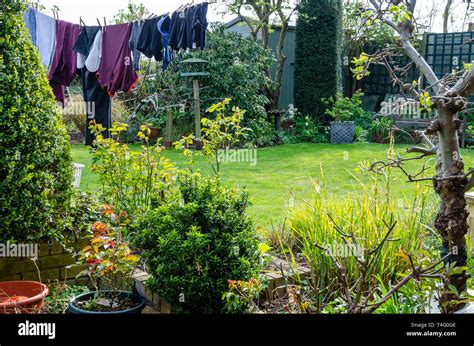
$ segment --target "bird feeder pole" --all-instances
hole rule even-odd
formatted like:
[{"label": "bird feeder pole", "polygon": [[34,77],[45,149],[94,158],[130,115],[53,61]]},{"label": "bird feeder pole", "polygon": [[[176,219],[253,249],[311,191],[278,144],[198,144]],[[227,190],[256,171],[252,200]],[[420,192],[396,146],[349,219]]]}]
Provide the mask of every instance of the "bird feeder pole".
[{"label": "bird feeder pole", "polygon": [[[201,71],[189,72],[182,72],[181,77],[193,77],[193,98],[195,125],[195,146],[196,150],[202,150],[201,127],[201,121],[200,88],[199,77],[209,76],[209,72],[203,72],[201,67]],[[182,60],[181,64],[189,66],[196,68],[198,64],[202,66],[205,64],[210,63],[206,60],[195,58]]]},{"label": "bird feeder pole", "polygon": [[199,80],[195,77],[193,80],[194,107],[195,127],[195,133],[196,141],[202,142],[201,137],[201,117],[200,96],[200,89]]}]

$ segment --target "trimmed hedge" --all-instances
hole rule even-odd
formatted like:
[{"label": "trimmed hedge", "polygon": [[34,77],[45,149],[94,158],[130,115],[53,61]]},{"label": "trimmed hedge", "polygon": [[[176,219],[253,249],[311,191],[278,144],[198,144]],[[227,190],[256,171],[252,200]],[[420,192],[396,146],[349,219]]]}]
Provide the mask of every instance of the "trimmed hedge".
[{"label": "trimmed hedge", "polygon": [[30,241],[52,236],[54,232],[52,224],[60,219],[59,214],[68,206],[72,189],[72,172],[69,139],[56,106],[53,94],[48,82],[45,69],[42,65],[39,54],[31,41],[23,20],[23,14],[26,9],[25,2],[20,0],[2,0],[0,12],[0,178],[0,241]]},{"label": "trimmed hedge", "polygon": [[296,30],[295,69],[295,106],[303,116],[324,116],[326,106],[320,100],[335,95],[341,88],[342,73],[341,69],[342,21],[342,0],[301,0],[298,9],[299,13]]}]

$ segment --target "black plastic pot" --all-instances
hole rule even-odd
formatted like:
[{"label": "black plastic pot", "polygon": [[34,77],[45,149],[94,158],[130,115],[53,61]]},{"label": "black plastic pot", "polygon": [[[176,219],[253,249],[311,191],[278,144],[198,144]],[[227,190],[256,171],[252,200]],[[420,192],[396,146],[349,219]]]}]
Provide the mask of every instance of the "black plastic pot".
[{"label": "black plastic pot", "polygon": [[[103,315],[108,314],[141,314],[141,312],[145,306],[145,302],[143,298],[137,295],[130,292],[123,291],[119,292],[113,291],[95,291],[91,292],[88,292],[75,297],[69,302],[68,307],[69,312],[73,314],[99,314]],[[99,292],[102,296],[114,295],[118,295],[122,298],[129,298],[136,302],[136,306],[125,310],[109,312],[104,312],[84,310],[76,306],[76,303],[89,300]]]},{"label": "black plastic pot", "polygon": [[331,144],[348,144],[353,143],[354,139],[355,131],[355,126],[354,122],[347,121],[345,122],[330,122],[331,128]]}]

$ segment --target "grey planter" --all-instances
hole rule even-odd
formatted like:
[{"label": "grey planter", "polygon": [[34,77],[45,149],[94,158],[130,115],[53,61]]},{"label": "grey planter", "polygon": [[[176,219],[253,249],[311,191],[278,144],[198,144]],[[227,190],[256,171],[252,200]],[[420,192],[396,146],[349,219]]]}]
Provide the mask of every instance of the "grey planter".
[{"label": "grey planter", "polygon": [[335,121],[337,122],[331,122],[331,144],[348,144],[353,143],[354,139],[355,131],[355,126],[354,122],[349,121],[345,122],[341,122]]}]

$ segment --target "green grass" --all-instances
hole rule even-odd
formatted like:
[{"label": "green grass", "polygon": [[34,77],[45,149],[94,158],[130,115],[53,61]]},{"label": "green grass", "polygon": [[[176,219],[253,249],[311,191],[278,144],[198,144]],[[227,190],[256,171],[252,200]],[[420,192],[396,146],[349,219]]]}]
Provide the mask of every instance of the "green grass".
[{"label": "green grass", "polygon": [[[296,144],[258,149],[257,163],[254,167],[247,163],[223,163],[222,168],[223,181],[228,184],[235,184],[246,187],[250,195],[251,205],[249,209],[249,213],[257,225],[266,226],[279,221],[284,217],[290,197],[290,191],[294,192],[296,202],[303,200],[311,195],[313,190],[311,180],[321,180],[321,166],[328,189],[336,195],[342,196],[350,192],[357,191],[359,183],[357,179],[369,184],[369,178],[354,171],[360,161],[372,161],[386,158],[389,145],[373,144],[333,145],[329,144]],[[82,145],[73,145],[73,161],[87,165],[82,174],[81,189],[86,190],[97,190],[100,186],[97,176],[90,171],[89,166],[92,162],[92,157],[88,148]],[[405,177],[401,173],[394,171],[395,183],[392,188],[393,194],[400,198],[409,198],[413,195],[414,185],[407,182]],[[462,153],[466,167],[474,167],[474,151],[464,149]],[[174,150],[169,150],[164,154],[181,166],[184,160],[181,153]],[[198,158],[196,166],[205,174],[209,175],[212,171],[205,158]],[[408,170],[416,173],[421,164],[420,160],[407,164]],[[406,146],[397,146],[396,152],[404,153]]]}]

